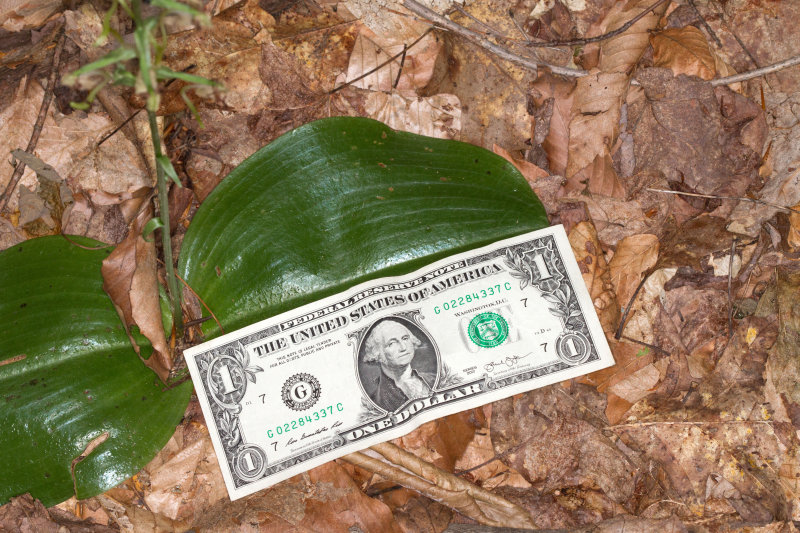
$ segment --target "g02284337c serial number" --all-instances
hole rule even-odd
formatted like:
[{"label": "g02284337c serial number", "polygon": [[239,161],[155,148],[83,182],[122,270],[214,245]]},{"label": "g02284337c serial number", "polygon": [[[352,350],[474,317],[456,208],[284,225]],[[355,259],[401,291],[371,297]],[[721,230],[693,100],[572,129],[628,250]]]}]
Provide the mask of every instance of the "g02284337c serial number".
[{"label": "g02284337c serial number", "polygon": [[506,282],[502,284],[497,284],[450,300],[439,305],[434,306],[434,314],[440,314],[443,310],[445,311],[469,304],[475,301],[500,294],[503,290],[510,291],[512,287],[510,282]]},{"label": "g02284337c serial number", "polygon": [[311,423],[326,418],[335,411],[342,412],[344,408],[342,403],[338,403],[318,410],[306,415],[302,416],[297,419],[277,425],[275,428],[266,430],[268,438],[274,438],[275,435],[280,435],[285,434]]}]

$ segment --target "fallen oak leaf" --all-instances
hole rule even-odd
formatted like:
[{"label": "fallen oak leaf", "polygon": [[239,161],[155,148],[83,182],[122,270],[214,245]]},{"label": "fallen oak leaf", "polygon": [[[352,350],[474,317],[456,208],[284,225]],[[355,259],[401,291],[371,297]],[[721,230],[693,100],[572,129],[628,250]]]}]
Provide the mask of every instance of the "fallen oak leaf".
[{"label": "fallen oak leaf", "polygon": [[550,175],[547,171],[528,161],[514,158],[510,152],[494,143],[492,150],[493,152],[501,156],[514,165],[531,185],[540,178],[546,177]]},{"label": "fallen oak leaf", "polygon": [[688,26],[681,28],[668,28],[650,38],[653,49],[653,63],[655,67],[670,68],[676,76],[680,74],[699,77],[705,80],[711,80],[716,74],[716,60],[709,47],[703,32],[694,26]]},{"label": "fallen oak leaf", "polygon": [[370,92],[366,99],[364,106],[367,116],[380,121],[394,129],[437,138],[454,139],[461,129],[461,105],[457,96],[450,94],[439,94],[428,97],[418,97],[408,98],[396,93],[377,92]]},{"label": "fallen oak leaf", "polygon": [[652,234],[639,234],[626,237],[619,241],[614,255],[609,263],[610,276],[613,284],[618,302],[627,304],[645,272],[655,265],[659,251],[659,241],[657,236]]},{"label": "fallen oak leaf", "polygon": [[[356,39],[349,61],[346,72],[337,78],[337,86],[346,83],[359,88],[375,91],[390,92],[396,90],[402,94],[414,96],[416,90],[425,87],[431,79],[436,61],[443,44],[433,33],[424,34],[414,47],[407,50],[409,44],[394,37],[378,35],[366,27],[362,27]],[[399,54],[401,56],[389,61]]]},{"label": "fallen oak leaf", "polygon": [[[141,212],[131,224],[127,236],[102,263],[103,288],[111,298],[135,350],[144,363],[156,373],[162,381],[166,382],[173,366],[162,323],[156,268],[156,258],[155,243],[144,239],[142,233],[144,226],[152,217],[152,207],[148,207]],[[152,345],[153,351],[151,355],[141,354],[142,348],[131,330],[131,326],[136,326]]]},{"label": "fallen oak leaf", "polygon": [[542,107],[548,105],[547,101],[552,101],[553,107],[548,126],[548,131],[541,145],[547,155],[550,171],[554,174],[565,176],[568,158],[571,111],[573,105],[575,81],[571,79],[556,78],[546,73],[542,73],[533,84],[532,96],[537,107]]},{"label": "fallen oak leaf", "polygon": [[570,121],[569,154],[566,170],[566,177],[571,177],[594,162],[598,156],[608,155],[619,134],[619,124],[622,99],[628,84],[628,78],[624,73],[596,71],[578,79],[575,89]]}]

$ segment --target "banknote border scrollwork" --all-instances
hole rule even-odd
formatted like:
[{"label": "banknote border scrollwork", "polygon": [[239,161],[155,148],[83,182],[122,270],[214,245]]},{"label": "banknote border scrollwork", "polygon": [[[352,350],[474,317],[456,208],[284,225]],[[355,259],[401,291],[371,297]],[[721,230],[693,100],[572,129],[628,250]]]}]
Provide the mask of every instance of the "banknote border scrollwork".
[{"label": "banknote border scrollwork", "polygon": [[[237,487],[245,485],[263,476],[267,465],[267,456],[265,452],[253,444],[248,444],[243,437],[241,424],[238,416],[242,409],[240,402],[245,396],[248,382],[256,383],[257,379],[256,374],[265,371],[259,366],[251,364],[249,353],[240,340],[193,356],[201,377],[200,382],[205,390],[205,396],[211,400],[208,404],[213,416],[213,420],[220,438],[234,483]],[[236,370],[241,376],[241,390],[235,402],[228,402],[220,399],[213,388],[212,379],[213,369],[224,360],[236,365]],[[243,472],[236,462],[243,452],[257,447],[259,455],[263,455],[264,461],[263,468],[259,467],[257,477],[253,477]]]}]

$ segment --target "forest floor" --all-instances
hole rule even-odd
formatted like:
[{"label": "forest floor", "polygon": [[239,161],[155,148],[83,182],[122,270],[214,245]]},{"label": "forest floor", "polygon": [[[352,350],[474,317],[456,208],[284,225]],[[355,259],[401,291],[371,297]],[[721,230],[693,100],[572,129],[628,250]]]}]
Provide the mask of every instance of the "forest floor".
[{"label": "forest floor", "polygon": [[[204,128],[187,111],[177,84],[165,88],[160,110],[166,148],[184,188],[172,187],[170,212],[177,249],[197,207],[236,165],[281,134],[315,119],[342,115],[372,117],[400,130],[476,144],[501,155],[517,166],[544,204],[552,224],[564,224],[616,361],[611,368],[430,422],[397,441],[384,460],[408,452],[437,467],[427,494],[406,488],[408,470],[377,470],[341,458],[242,499],[230,502],[196,397],[166,447],[134,477],[98,496],[46,508],[27,495],[0,507],[0,531],[181,531],[414,532],[475,531],[465,525],[573,531],[792,532],[800,522],[800,68],[800,3],[791,1],[517,0],[432,1],[427,3],[362,0],[332,1],[218,0],[204,7],[214,20],[210,29],[176,25],[165,55],[166,64],[221,82],[227,90],[196,101]],[[10,164],[0,169],[0,191],[5,190],[14,172],[12,149],[33,152],[18,184],[4,194],[0,222],[0,251],[35,237],[58,234],[84,235],[110,244],[125,242],[136,211],[155,184],[139,113],[124,129],[117,127],[144,104],[132,91],[110,86],[86,112],[69,106],[86,95],[56,81],[98,54],[94,48],[105,3],[9,2],[0,11],[0,91],[9,96],[0,103],[0,152]],[[39,160],[58,173],[57,195],[33,169]],[[794,65],[759,75],[755,70],[787,60]],[[29,143],[37,122],[42,134],[32,148]],[[479,487],[493,494],[490,499],[465,487]],[[54,97],[37,121],[47,93]]]}]

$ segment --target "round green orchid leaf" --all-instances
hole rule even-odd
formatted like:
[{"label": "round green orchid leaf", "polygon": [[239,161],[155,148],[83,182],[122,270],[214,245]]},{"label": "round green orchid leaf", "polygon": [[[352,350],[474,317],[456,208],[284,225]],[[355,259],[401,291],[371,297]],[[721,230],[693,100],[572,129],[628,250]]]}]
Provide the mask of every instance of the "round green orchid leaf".
[{"label": "round green orchid leaf", "polygon": [[[0,446],[5,458],[0,469],[0,506],[12,497],[29,492],[49,507],[76,494],[82,499],[104,492],[138,472],[163,447],[182,418],[192,390],[189,382],[168,390],[137,357],[108,295],[102,290],[101,263],[112,249],[89,250],[82,248],[57,235],[29,240],[0,253],[0,428]],[[81,246],[94,247],[103,244],[86,238],[70,237]],[[81,460],[90,443],[97,446]]]},{"label": "round green orchid leaf", "polygon": [[[545,210],[522,175],[507,160],[474,145],[395,131],[381,123],[367,118],[339,117],[311,122],[276,139],[236,167],[208,197],[193,218],[182,245],[178,272],[229,331],[378,277],[405,274],[443,257],[549,225]],[[203,328],[208,337],[220,334],[214,321],[206,321]]]}]

